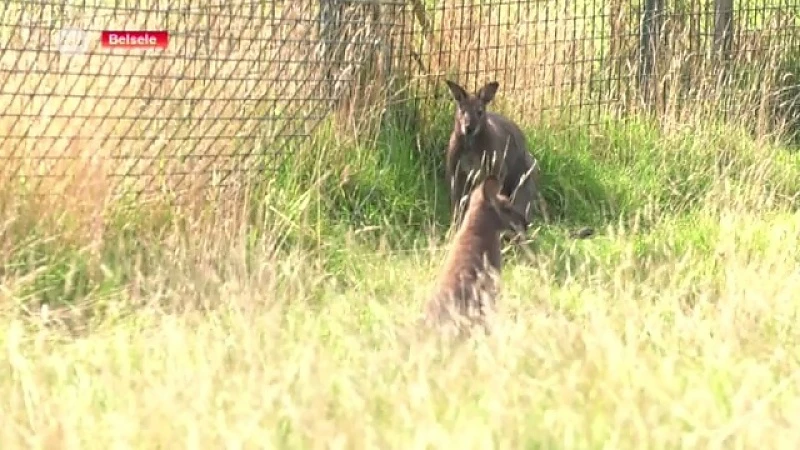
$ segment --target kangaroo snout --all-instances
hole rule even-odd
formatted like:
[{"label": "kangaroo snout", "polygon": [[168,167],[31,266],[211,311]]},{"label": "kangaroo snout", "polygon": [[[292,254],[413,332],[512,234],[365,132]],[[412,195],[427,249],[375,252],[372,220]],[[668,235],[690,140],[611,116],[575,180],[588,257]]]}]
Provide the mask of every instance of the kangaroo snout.
[{"label": "kangaroo snout", "polygon": [[474,138],[480,131],[480,124],[475,120],[470,120],[467,116],[464,121],[461,122],[460,127],[461,133],[465,136],[469,138]]}]

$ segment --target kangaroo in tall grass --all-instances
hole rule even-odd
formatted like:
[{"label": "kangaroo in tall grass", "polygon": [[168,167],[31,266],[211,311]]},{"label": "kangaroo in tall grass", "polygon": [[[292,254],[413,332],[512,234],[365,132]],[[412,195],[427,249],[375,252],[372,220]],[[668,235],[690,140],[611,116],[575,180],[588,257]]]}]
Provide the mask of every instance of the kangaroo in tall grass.
[{"label": "kangaroo in tall grass", "polygon": [[523,212],[517,209],[508,197],[501,193],[501,184],[495,176],[490,174],[472,191],[467,206],[464,221],[456,233],[434,294],[426,304],[424,322],[428,327],[454,325],[461,335],[472,325],[479,324],[489,329],[485,321],[487,313],[493,310],[498,290],[497,278],[500,274],[502,264],[501,245],[501,235],[508,230],[522,235],[527,231],[528,222]]},{"label": "kangaroo in tall grass", "polygon": [[536,199],[539,211],[546,223],[550,222],[546,201],[540,191],[540,169],[538,163],[528,150],[526,138],[517,124],[502,115],[487,111],[486,107],[494,98],[499,88],[498,81],[489,82],[472,95],[454,81],[445,80],[456,104],[454,126],[450,136],[446,157],[446,178],[450,188],[450,196],[453,220],[457,227],[463,217],[460,207],[463,199],[472,191],[468,185],[476,185],[487,172],[494,174],[501,182],[501,193],[510,198],[517,209],[524,212],[526,221],[530,223],[532,202]]}]

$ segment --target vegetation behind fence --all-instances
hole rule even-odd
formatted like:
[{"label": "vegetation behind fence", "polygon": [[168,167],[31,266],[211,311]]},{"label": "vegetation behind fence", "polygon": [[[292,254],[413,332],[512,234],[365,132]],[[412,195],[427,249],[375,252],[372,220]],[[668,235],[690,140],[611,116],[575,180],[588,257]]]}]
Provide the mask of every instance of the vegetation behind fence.
[{"label": "vegetation behind fence", "polygon": [[[449,0],[310,0],[208,3],[201,5],[186,1],[127,1],[59,2],[44,0],[32,2],[5,2],[0,7],[0,104],[4,112],[0,128],[0,169],[4,193],[55,194],[102,202],[125,193],[184,192],[248,182],[253,174],[268,178],[286,153],[303,146],[323,121],[330,120],[359,136],[394,110],[403,111],[411,132],[425,132],[419,126],[448,101],[442,82],[448,76],[471,88],[492,79],[502,85],[496,107],[529,127],[550,123],[589,126],[607,117],[651,113],[665,124],[679,124],[700,111],[728,120],[744,117],[754,133],[793,133],[800,111],[800,1],[796,0],[640,0],[627,1]],[[170,31],[170,45],[164,50],[112,50],[100,47],[99,32],[110,29]],[[65,54],[57,49],[56,34],[65,27],[88,30],[88,48],[84,54]]]}]

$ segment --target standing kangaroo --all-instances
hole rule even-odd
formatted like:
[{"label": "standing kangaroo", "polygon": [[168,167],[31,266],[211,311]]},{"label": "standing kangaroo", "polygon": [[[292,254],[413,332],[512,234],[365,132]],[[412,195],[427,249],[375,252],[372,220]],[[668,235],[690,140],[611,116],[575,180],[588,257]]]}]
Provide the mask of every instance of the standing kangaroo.
[{"label": "standing kangaroo", "polygon": [[487,111],[486,107],[494,98],[500,84],[495,81],[487,83],[474,94],[470,94],[462,87],[453,81],[445,80],[456,104],[454,127],[450,136],[446,157],[446,177],[450,190],[450,196],[453,219],[457,226],[463,216],[459,211],[463,197],[468,196],[470,191],[468,184],[477,184],[484,167],[490,168],[489,172],[494,174],[502,182],[501,193],[510,198],[517,209],[524,212],[526,221],[530,222],[532,201],[537,200],[539,211],[546,223],[550,222],[546,203],[540,191],[540,171],[538,163],[527,149],[527,141],[520,128],[512,121],[496,113]]},{"label": "standing kangaroo", "polygon": [[463,223],[457,232],[434,294],[425,307],[425,325],[430,326],[452,324],[462,333],[465,328],[477,323],[486,326],[485,316],[494,306],[498,291],[497,278],[500,274],[502,262],[500,237],[506,231],[512,231],[523,235],[529,226],[524,214],[515,207],[509,198],[500,192],[501,184],[494,175],[488,175],[471,193]]}]

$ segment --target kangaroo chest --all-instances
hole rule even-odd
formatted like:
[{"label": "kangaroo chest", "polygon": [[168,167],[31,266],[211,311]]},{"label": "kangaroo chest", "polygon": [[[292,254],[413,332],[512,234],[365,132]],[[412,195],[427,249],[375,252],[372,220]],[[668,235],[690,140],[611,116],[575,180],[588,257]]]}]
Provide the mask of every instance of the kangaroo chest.
[{"label": "kangaroo chest", "polygon": [[502,177],[506,172],[504,156],[501,152],[494,151],[488,144],[480,140],[471,140],[467,138],[463,138],[463,150],[460,154],[458,160],[458,170],[467,175],[474,173],[479,173],[483,175],[491,173],[497,176]]}]

